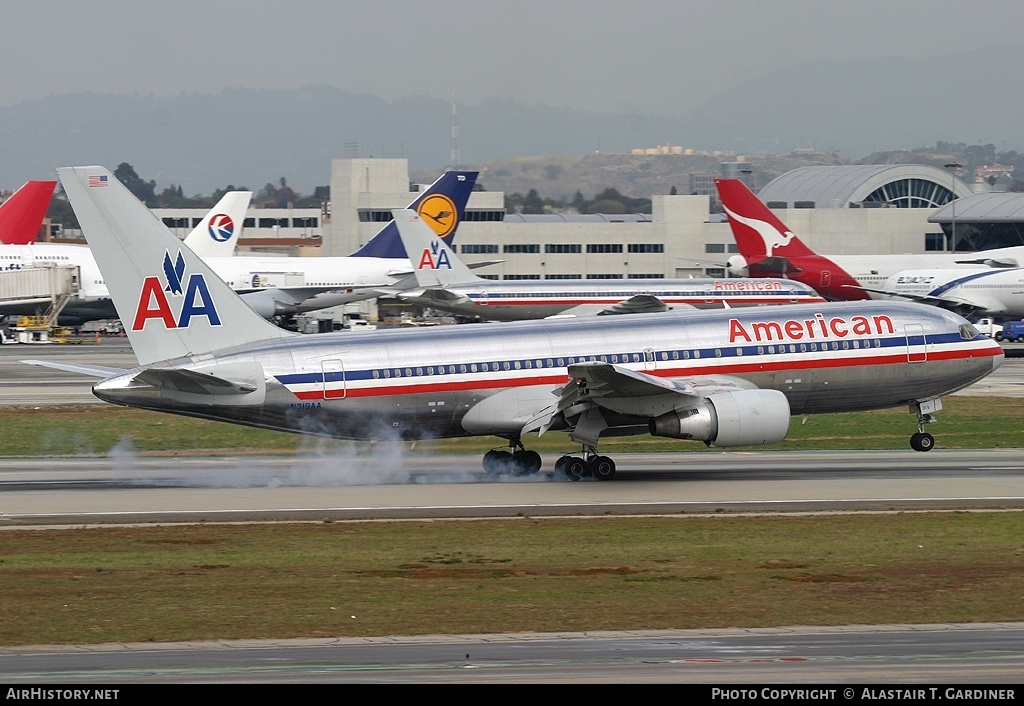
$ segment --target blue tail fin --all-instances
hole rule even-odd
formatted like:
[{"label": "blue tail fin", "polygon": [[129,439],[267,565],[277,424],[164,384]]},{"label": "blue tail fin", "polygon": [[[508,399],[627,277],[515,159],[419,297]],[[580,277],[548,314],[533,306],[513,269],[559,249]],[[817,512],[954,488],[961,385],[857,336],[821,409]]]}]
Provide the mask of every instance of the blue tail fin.
[{"label": "blue tail fin", "polygon": [[[447,242],[450,247],[453,243],[455,231],[459,223],[463,220],[466,204],[475,184],[478,172],[450,171],[445,173],[407,207],[411,210],[416,211],[425,222],[429,224],[436,234]],[[391,221],[386,224],[372,239],[350,256],[356,257],[406,258],[407,254],[398,233],[395,223]]]}]

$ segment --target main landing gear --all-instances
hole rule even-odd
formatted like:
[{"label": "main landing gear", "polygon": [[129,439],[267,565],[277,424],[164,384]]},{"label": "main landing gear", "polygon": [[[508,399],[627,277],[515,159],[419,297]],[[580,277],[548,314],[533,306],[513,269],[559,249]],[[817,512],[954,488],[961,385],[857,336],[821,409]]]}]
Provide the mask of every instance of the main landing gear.
[{"label": "main landing gear", "polygon": [[574,482],[587,477],[591,477],[603,481],[611,480],[615,476],[616,468],[614,461],[609,457],[597,454],[595,448],[583,446],[582,456],[563,455],[555,463],[555,474],[563,475]]},{"label": "main landing gear", "polygon": [[[510,438],[508,450],[492,449],[483,455],[482,464],[487,475],[505,475],[523,476],[537,474],[542,466],[541,456],[535,451],[528,450],[522,446],[520,438]],[[564,455],[557,460],[554,468],[556,476],[562,476],[575,482],[590,477],[603,481],[610,480],[614,477],[616,470],[615,462],[609,457],[597,454],[595,448],[584,446],[580,456]]]},{"label": "main landing gear", "polygon": [[520,438],[512,436],[509,440],[509,450],[490,450],[483,457],[482,462],[485,472],[489,475],[509,474],[519,476],[535,474],[539,471],[542,465],[541,455],[535,451],[527,450],[522,444]]}]

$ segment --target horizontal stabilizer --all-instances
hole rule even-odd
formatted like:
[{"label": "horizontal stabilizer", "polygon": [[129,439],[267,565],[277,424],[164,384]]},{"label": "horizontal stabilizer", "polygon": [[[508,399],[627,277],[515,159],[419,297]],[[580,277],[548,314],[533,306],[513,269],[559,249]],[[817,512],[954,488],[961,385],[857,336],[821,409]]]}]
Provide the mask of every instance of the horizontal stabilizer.
[{"label": "horizontal stabilizer", "polygon": [[91,365],[87,365],[48,360],[23,360],[20,362],[31,365],[50,368],[78,374],[90,377],[103,378],[108,378],[126,372],[125,369]]},{"label": "horizontal stabilizer", "polygon": [[246,394],[256,391],[257,387],[250,383],[244,383],[235,382],[204,373],[186,369],[172,369],[150,368],[144,370],[135,376],[134,380],[155,387],[194,394],[217,395],[229,395]]}]

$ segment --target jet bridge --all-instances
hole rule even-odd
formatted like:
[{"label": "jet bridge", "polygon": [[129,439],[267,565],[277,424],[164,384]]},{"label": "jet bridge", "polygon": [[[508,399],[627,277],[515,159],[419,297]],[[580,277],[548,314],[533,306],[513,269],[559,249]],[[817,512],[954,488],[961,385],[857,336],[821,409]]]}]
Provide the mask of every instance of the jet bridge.
[{"label": "jet bridge", "polygon": [[34,328],[52,329],[56,324],[57,318],[63,309],[79,292],[80,278],[78,266],[41,264],[36,266],[0,272],[0,313],[33,316],[40,325]]}]

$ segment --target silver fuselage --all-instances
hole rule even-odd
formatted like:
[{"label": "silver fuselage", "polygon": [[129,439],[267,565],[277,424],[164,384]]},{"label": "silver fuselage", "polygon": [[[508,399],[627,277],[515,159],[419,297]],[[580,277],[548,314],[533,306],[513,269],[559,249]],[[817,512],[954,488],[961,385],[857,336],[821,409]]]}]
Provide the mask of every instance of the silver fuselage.
[{"label": "silver fuselage", "polygon": [[669,308],[719,309],[737,307],[821,302],[825,299],[812,289],[796,281],[780,279],[716,278],[685,279],[544,281],[490,281],[467,285],[452,285],[443,288],[443,297],[433,296],[428,288],[417,296],[399,295],[422,305],[456,314],[498,321],[514,321],[538,319],[562,315],[582,306],[597,309],[611,307],[638,295],[649,295],[657,298]]},{"label": "silver fuselage", "polygon": [[[229,378],[225,371],[248,369],[254,391],[236,395],[195,395],[133,381],[140,368],[101,382],[93,388],[97,397],[115,403],[275,429],[349,439],[436,438],[467,436],[462,417],[483,399],[508,388],[532,388],[523,398],[556,401],[558,389],[567,382],[567,365],[595,359],[664,379],[693,382],[727,375],[785,393],[794,415],[890,408],[955,392],[986,376],[1003,361],[1002,349],[953,313],[917,304],[878,302],[834,303],[529,322],[298,336],[205,357],[146,366],[165,370],[179,367]],[[611,418],[610,427],[637,427],[647,422],[642,418]],[[540,410],[509,410],[510,419]]]}]

